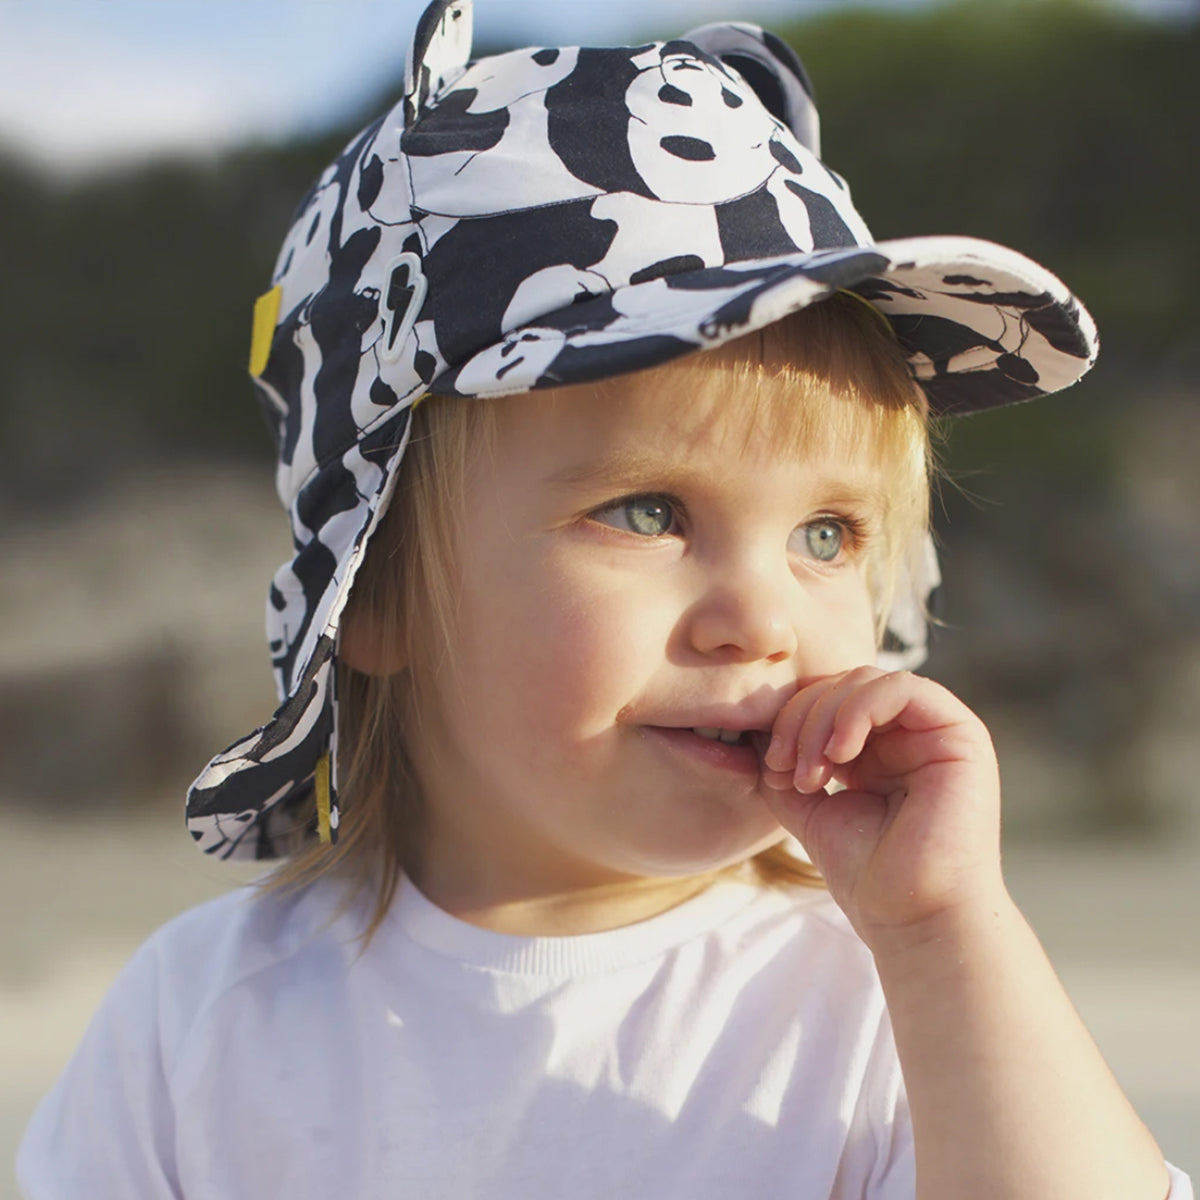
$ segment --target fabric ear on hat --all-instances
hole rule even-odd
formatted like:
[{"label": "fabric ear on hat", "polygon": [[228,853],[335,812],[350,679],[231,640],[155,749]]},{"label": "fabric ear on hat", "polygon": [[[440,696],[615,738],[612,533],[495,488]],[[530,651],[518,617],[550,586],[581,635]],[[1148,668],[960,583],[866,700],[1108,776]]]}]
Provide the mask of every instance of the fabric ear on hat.
[{"label": "fabric ear on hat", "polygon": [[690,42],[738,72],[755,92],[765,108],[789,128],[801,144],[820,157],[820,127],[811,81],[800,59],[786,42],[759,27],[745,23],[730,22],[705,25],[683,35],[682,40]]},{"label": "fabric ear on hat", "polygon": [[411,127],[426,106],[431,96],[437,95],[451,80],[465,69],[470,59],[473,36],[473,0],[435,0],[425,10],[416,27],[406,63],[404,94],[404,114],[406,127]]}]

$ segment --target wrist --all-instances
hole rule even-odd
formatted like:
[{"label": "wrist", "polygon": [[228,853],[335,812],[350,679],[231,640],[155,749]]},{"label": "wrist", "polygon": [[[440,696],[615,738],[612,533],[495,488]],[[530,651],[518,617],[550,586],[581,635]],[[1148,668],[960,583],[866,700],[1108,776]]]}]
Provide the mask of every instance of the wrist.
[{"label": "wrist", "polygon": [[881,978],[947,964],[959,966],[988,953],[990,948],[1009,936],[1015,927],[1025,925],[1024,919],[1001,880],[996,886],[981,890],[968,899],[945,907],[917,921],[894,925],[878,925],[859,932],[874,957]]}]

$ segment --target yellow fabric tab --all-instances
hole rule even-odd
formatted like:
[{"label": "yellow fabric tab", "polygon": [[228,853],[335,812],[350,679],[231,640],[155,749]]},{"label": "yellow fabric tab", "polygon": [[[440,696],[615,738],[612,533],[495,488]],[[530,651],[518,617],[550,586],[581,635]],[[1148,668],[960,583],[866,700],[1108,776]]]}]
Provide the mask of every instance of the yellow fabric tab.
[{"label": "yellow fabric tab", "polygon": [[277,285],[259,297],[254,304],[252,334],[249,364],[249,371],[252,377],[258,377],[266,367],[281,304],[282,286]]},{"label": "yellow fabric tab", "polygon": [[317,760],[314,778],[319,840],[323,844],[330,844],[332,840],[331,835],[330,772],[330,758],[328,751]]}]

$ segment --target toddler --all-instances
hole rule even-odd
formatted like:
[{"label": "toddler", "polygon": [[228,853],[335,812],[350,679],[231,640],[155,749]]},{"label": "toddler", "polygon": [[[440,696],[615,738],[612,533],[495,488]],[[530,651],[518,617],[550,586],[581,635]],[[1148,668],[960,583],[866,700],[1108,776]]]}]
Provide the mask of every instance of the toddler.
[{"label": "toddler", "polygon": [[1109,1075],[1001,879],[997,769],[986,728],[955,696],[909,670],[923,658],[925,601],[937,578],[928,532],[930,420],[1050,393],[1083,375],[1097,350],[1092,320],[1057,279],[1016,252],[970,238],[931,237],[876,243],[819,153],[818,117],[802,65],[781,41],[748,24],[711,24],[668,43],[613,49],[536,47],[471,62],[468,0],[434,0],[416,29],[401,103],[355,138],[303,201],[254,320],[250,369],[279,441],[278,487],[291,515],[295,553],[272,584],[267,621],[282,705],[268,723],[212,761],[189,794],[188,825],[201,850],[219,857],[281,860],[254,895],[232,894],[176,919],[148,942],[114,985],[64,1077],[33,1118],[18,1167],[29,1200],[60,1198],[605,1197],[982,1198],[1136,1200],[1191,1197]]}]

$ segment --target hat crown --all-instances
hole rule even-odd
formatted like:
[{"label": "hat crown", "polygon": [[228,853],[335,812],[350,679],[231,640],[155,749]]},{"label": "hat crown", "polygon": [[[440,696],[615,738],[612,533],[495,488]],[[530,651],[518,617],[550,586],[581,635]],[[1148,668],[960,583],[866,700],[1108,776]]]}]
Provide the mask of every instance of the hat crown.
[{"label": "hat crown", "polygon": [[[783,43],[750,25],[709,25],[682,39],[633,47],[524,48],[468,64],[472,9],[465,0],[436,0],[418,26],[407,68],[403,101],[351,143],[302,203],[279,257],[274,283],[281,288],[281,319],[267,363],[257,379],[280,438],[280,496],[289,503],[315,468],[338,457],[376,420],[523,325],[626,286],[793,253],[865,245],[871,238],[842,181],[817,158],[818,122],[803,68]],[[404,295],[421,309],[401,313],[395,300]],[[747,66],[759,91],[730,64]]]}]

